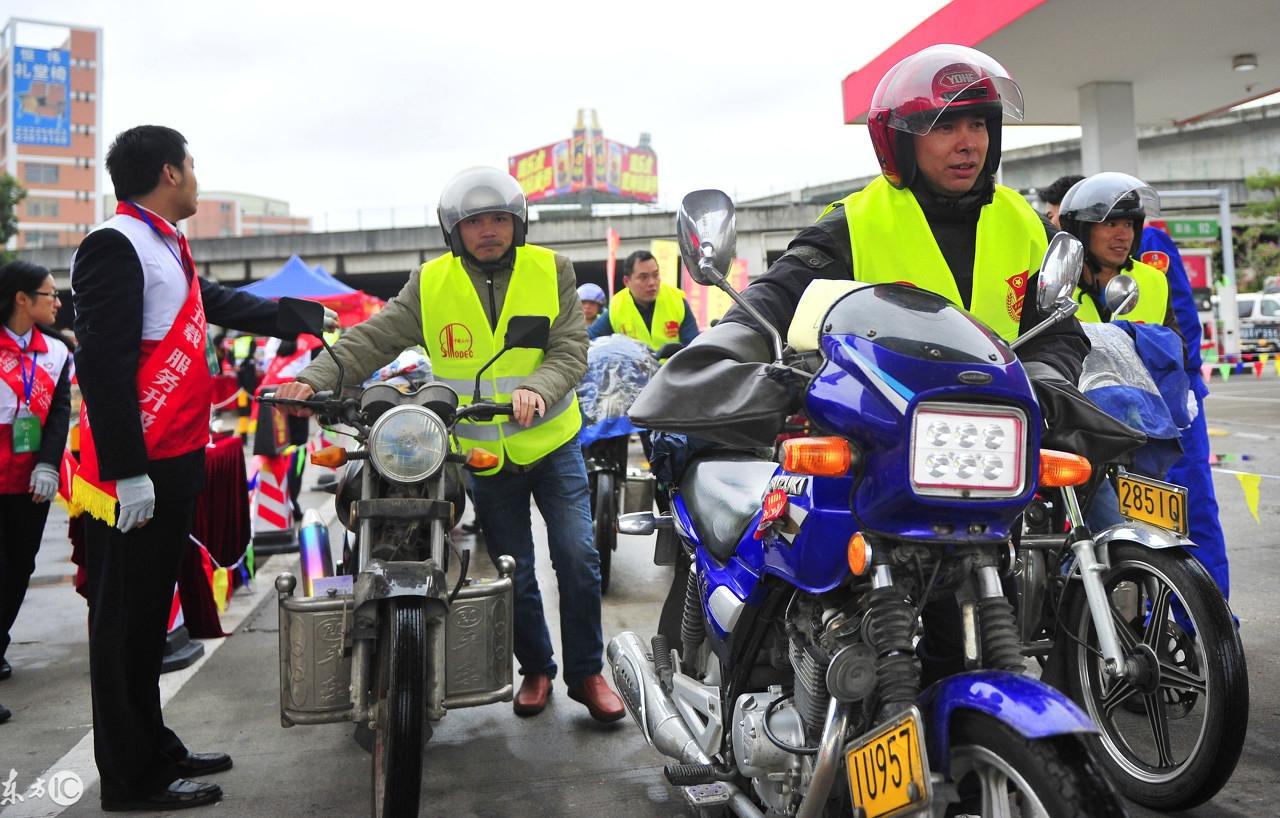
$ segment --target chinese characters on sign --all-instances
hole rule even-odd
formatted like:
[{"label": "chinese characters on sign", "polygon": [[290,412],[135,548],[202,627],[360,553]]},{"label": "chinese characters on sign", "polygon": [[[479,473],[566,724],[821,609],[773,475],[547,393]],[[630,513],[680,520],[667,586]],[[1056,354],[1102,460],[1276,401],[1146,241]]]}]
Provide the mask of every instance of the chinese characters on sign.
[{"label": "chinese characters on sign", "polygon": [[19,47],[14,50],[13,77],[13,131],[15,144],[70,146],[70,56],[68,51],[60,49],[49,50]]},{"label": "chinese characters on sign", "polygon": [[649,147],[633,147],[605,138],[595,128],[583,128],[567,139],[510,157],[508,161],[509,173],[519,181],[529,202],[535,202],[586,191],[595,191],[618,195],[634,201],[657,202],[657,157]]}]

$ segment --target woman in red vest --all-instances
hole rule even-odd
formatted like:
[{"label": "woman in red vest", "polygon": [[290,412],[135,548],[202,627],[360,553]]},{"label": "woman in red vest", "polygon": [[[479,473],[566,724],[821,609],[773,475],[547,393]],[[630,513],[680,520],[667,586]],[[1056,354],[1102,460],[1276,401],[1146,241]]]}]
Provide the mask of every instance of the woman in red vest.
[{"label": "woman in red vest", "polygon": [[[4,656],[10,642],[9,635],[32,575],[51,500],[58,490],[60,466],[67,436],[70,413],[69,349],[49,326],[53,325],[61,299],[47,268],[16,260],[0,268],[0,381],[0,507],[0,679],[8,679],[12,671]],[[0,704],[0,723],[10,718],[10,711]]]}]

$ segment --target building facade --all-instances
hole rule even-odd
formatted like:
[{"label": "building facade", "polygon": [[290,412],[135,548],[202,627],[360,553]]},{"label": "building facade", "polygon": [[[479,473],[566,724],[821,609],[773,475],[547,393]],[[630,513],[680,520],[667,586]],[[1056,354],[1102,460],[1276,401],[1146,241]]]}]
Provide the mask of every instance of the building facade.
[{"label": "building facade", "polygon": [[291,216],[289,203],[282,200],[238,192],[201,191],[198,212],[181,226],[191,239],[206,239],[285,234],[310,233],[312,228],[310,218]]},{"label": "building facade", "polygon": [[77,245],[87,231],[102,220],[102,63],[103,45],[101,28],[11,18],[0,32],[0,170],[15,178],[28,194],[18,207],[19,233],[8,245],[18,249]]}]

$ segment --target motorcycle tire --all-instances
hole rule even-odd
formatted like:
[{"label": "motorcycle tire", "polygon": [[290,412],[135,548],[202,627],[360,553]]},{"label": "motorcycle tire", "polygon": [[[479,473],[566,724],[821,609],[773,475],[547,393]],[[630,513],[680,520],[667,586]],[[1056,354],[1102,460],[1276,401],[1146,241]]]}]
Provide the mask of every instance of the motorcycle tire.
[{"label": "motorcycle tire", "polygon": [[610,580],[612,554],[616,547],[617,532],[616,528],[617,498],[614,473],[602,471],[596,474],[594,498],[593,531],[594,543],[599,555],[601,587],[601,595],[607,593]]},{"label": "motorcycle tire", "polygon": [[[1104,776],[1081,738],[1072,734],[1042,739],[1026,739],[993,717],[970,711],[958,711],[952,719],[950,770],[962,798],[958,811],[952,810],[947,814],[1008,815],[1014,803],[1022,808],[1015,814],[1046,815],[1050,818],[1074,818],[1087,815],[1093,818],[1120,818],[1128,814],[1119,795]],[[990,802],[1001,793],[1010,803],[998,808]]]},{"label": "motorcycle tire", "polygon": [[[1127,657],[1137,658],[1144,674],[1135,682],[1104,683],[1093,623],[1083,592],[1076,594],[1064,624],[1071,639],[1064,670],[1068,693],[1103,731],[1089,740],[1100,762],[1126,797],[1161,812],[1184,810],[1207,801],[1220,791],[1233,773],[1242,750],[1248,721],[1249,693],[1245,655],[1228,605],[1210,576],[1195,558],[1180,549],[1151,549],[1132,543],[1112,544],[1111,567],[1103,579],[1115,616],[1119,640]],[[1181,609],[1168,601],[1176,597]]]},{"label": "motorcycle tire", "polygon": [[375,685],[375,732],[372,759],[373,818],[404,818],[418,816],[425,736],[426,646],[427,637],[423,603],[420,599],[391,598],[381,612]]}]

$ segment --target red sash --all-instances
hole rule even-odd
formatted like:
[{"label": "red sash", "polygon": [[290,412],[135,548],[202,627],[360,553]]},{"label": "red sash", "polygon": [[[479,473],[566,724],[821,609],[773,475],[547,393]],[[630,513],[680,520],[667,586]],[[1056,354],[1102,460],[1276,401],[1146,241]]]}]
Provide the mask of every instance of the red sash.
[{"label": "red sash", "polygon": [[[208,442],[212,381],[206,360],[206,323],[198,278],[191,277],[188,296],[166,335],[157,343],[143,341],[143,359],[139,367],[136,386],[144,441],[149,461],[175,457],[203,448]],[[73,483],[73,506],[111,525],[115,524],[116,504],[115,482],[100,479],[87,402],[82,405],[80,423],[81,462]]]},{"label": "red sash", "polygon": [[[29,409],[38,419],[42,428],[46,423],[56,385],[49,373],[42,367],[35,364],[36,356],[48,353],[48,345],[39,330],[33,327],[30,341],[24,353],[7,332],[0,330],[0,378],[15,392],[18,410],[27,405],[22,376],[23,368],[35,370]],[[38,452],[16,453],[12,451],[12,425],[0,425],[0,464],[5,472],[0,478],[0,493],[24,493],[28,490],[29,479],[38,457]]]}]

